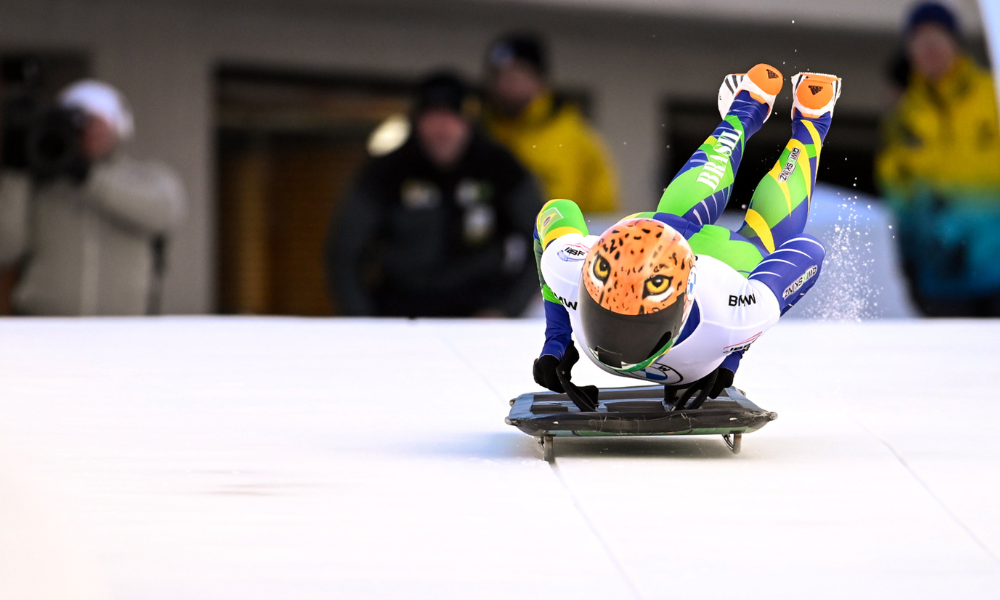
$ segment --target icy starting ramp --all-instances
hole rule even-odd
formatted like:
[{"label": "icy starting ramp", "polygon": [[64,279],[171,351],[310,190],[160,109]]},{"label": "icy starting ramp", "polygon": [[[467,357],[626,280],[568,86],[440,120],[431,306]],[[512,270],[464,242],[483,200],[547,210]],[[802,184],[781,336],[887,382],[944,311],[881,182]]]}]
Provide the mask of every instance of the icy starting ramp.
[{"label": "icy starting ramp", "polygon": [[[554,463],[539,461],[532,438],[505,424],[509,399],[535,389],[529,369],[542,335],[541,322],[173,319],[3,320],[0,328],[0,598],[123,598],[127,599],[468,598],[995,598],[1000,585],[1000,448],[995,439],[995,349],[1000,323],[955,321],[854,324],[783,323],[757,342],[744,360],[736,382],[759,405],[782,416],[753,434],[735,456],[715,437],[561,439]],[[573,381],[607,387],[622,385],[581,362]]]}]

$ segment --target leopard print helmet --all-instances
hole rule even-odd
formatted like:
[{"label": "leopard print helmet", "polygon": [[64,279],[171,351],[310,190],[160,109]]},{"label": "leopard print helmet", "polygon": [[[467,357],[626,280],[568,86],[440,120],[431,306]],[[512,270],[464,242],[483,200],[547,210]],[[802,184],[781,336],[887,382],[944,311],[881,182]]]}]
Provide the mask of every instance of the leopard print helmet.
[{"label": "leopard print helmet", "polygon": [[607,230],[592,247],[584,263],[582,280],[586,293],[580,293],[580,316],[589,351],[599,362],[615,370],[629,372],[643,369],[670,349],[680,335],[693,303],[692,291],[695,280],[695,257],[685,238],[670,226],[653,219],[637,218],[619,222]]}]

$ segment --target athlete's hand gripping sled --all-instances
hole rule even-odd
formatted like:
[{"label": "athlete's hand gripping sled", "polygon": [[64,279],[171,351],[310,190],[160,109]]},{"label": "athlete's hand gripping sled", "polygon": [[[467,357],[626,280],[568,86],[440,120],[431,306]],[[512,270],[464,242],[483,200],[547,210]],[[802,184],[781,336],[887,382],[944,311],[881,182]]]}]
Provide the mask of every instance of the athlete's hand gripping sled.
[{"label": "athlete's hand gripping sled", "polygon": [[565,393],[574,404],[582,411],[593,411],[597,409],[598,387],[591,385],[577,386],[571,382],[571,369],[579,360],[580,356],[574,344],[570,341],[562,359],[557,359],[551,355],[543,355],[534,361],[533,373],[536,383],[558,393]]}]

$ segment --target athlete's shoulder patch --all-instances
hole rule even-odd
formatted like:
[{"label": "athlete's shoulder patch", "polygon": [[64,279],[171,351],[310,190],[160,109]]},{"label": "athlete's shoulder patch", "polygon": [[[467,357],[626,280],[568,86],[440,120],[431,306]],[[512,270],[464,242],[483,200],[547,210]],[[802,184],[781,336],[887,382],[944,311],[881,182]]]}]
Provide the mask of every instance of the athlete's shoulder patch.
[{"label": "athlete's shoulder patch", "polygon": [[581,243],[574,243],[560,248],[557,255],[561,260],[568,262],[575,262],[584,260],[589,252],[589,247]]},{"label": "athlete's shoulder patch", "polygon": [[578,298],[578,289],[584,262],[596,238],[592,236],[585,237],[577,233],[569,233],[553,241],[542,254],[539,264],[542,278],[553,294],[562,304],[571,310],[575,310]]}]

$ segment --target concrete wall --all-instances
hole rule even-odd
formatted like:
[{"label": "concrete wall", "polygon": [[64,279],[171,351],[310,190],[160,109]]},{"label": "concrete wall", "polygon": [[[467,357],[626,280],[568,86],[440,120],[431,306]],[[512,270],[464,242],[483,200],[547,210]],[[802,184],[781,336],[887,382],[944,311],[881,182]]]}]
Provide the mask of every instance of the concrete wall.
[{"label": "concrete wall", "polygon": [[[895,43],[895,33],[889,29],[839,30],[835,21],[826,30],[789,24],[753,24],[595,11],[584,12],[501,3],[451,2],[420,7],[398,2],[341,3],[306,1],[206,2],[145,0],[123,1],[35,1],[0,4],[0,52],[24,48],[80,50],[90,54],[96,75],[118,85],[131,100],[136,114],[137,135],[130,151],[137,156],[164,159],[181,172],[191,198],[190,217],[172,244],[163,308],[167,313],[207,313],[214,309],[215,242],[213,124],[213,70],[221,64],[277,67],[337,74],[366,74],[411,79],[429,68],[450,64],[470,76],[479,76],[484,45],[492,38],[510,28],[528,28],[550,36],[556,83],[590,90],[594,103],[594,117],[617,161],[627,210],[646,208],[657,197],[658,165],[664,151],[662,138],[669,125],[661,119],[661,104],[666,97],[714,98],[722,76],[766,60],[790,75],[806,69],[837,73],[846,79],[840,111],[878,112],[886,96],[881,83],[883,66]],[[789,110],[787,98],[778,109]]]},{"label": "concrete wall", "polygon": [[[843,27],[866,29],[891,29],[897,26],[900,15],[914,4],[914,0],[672,0],[500,0],[514,3],[582,8],[613,8],[619,11],[630,10],[637,14],[681,16],[716,19],[737,19],[743,22],[766,24],[794,20],[799,24],[815,27],[828,27],[832,21]],[[942,0],[952,6],[962,20],[975,21],[978,17],[976,0]]]}]

